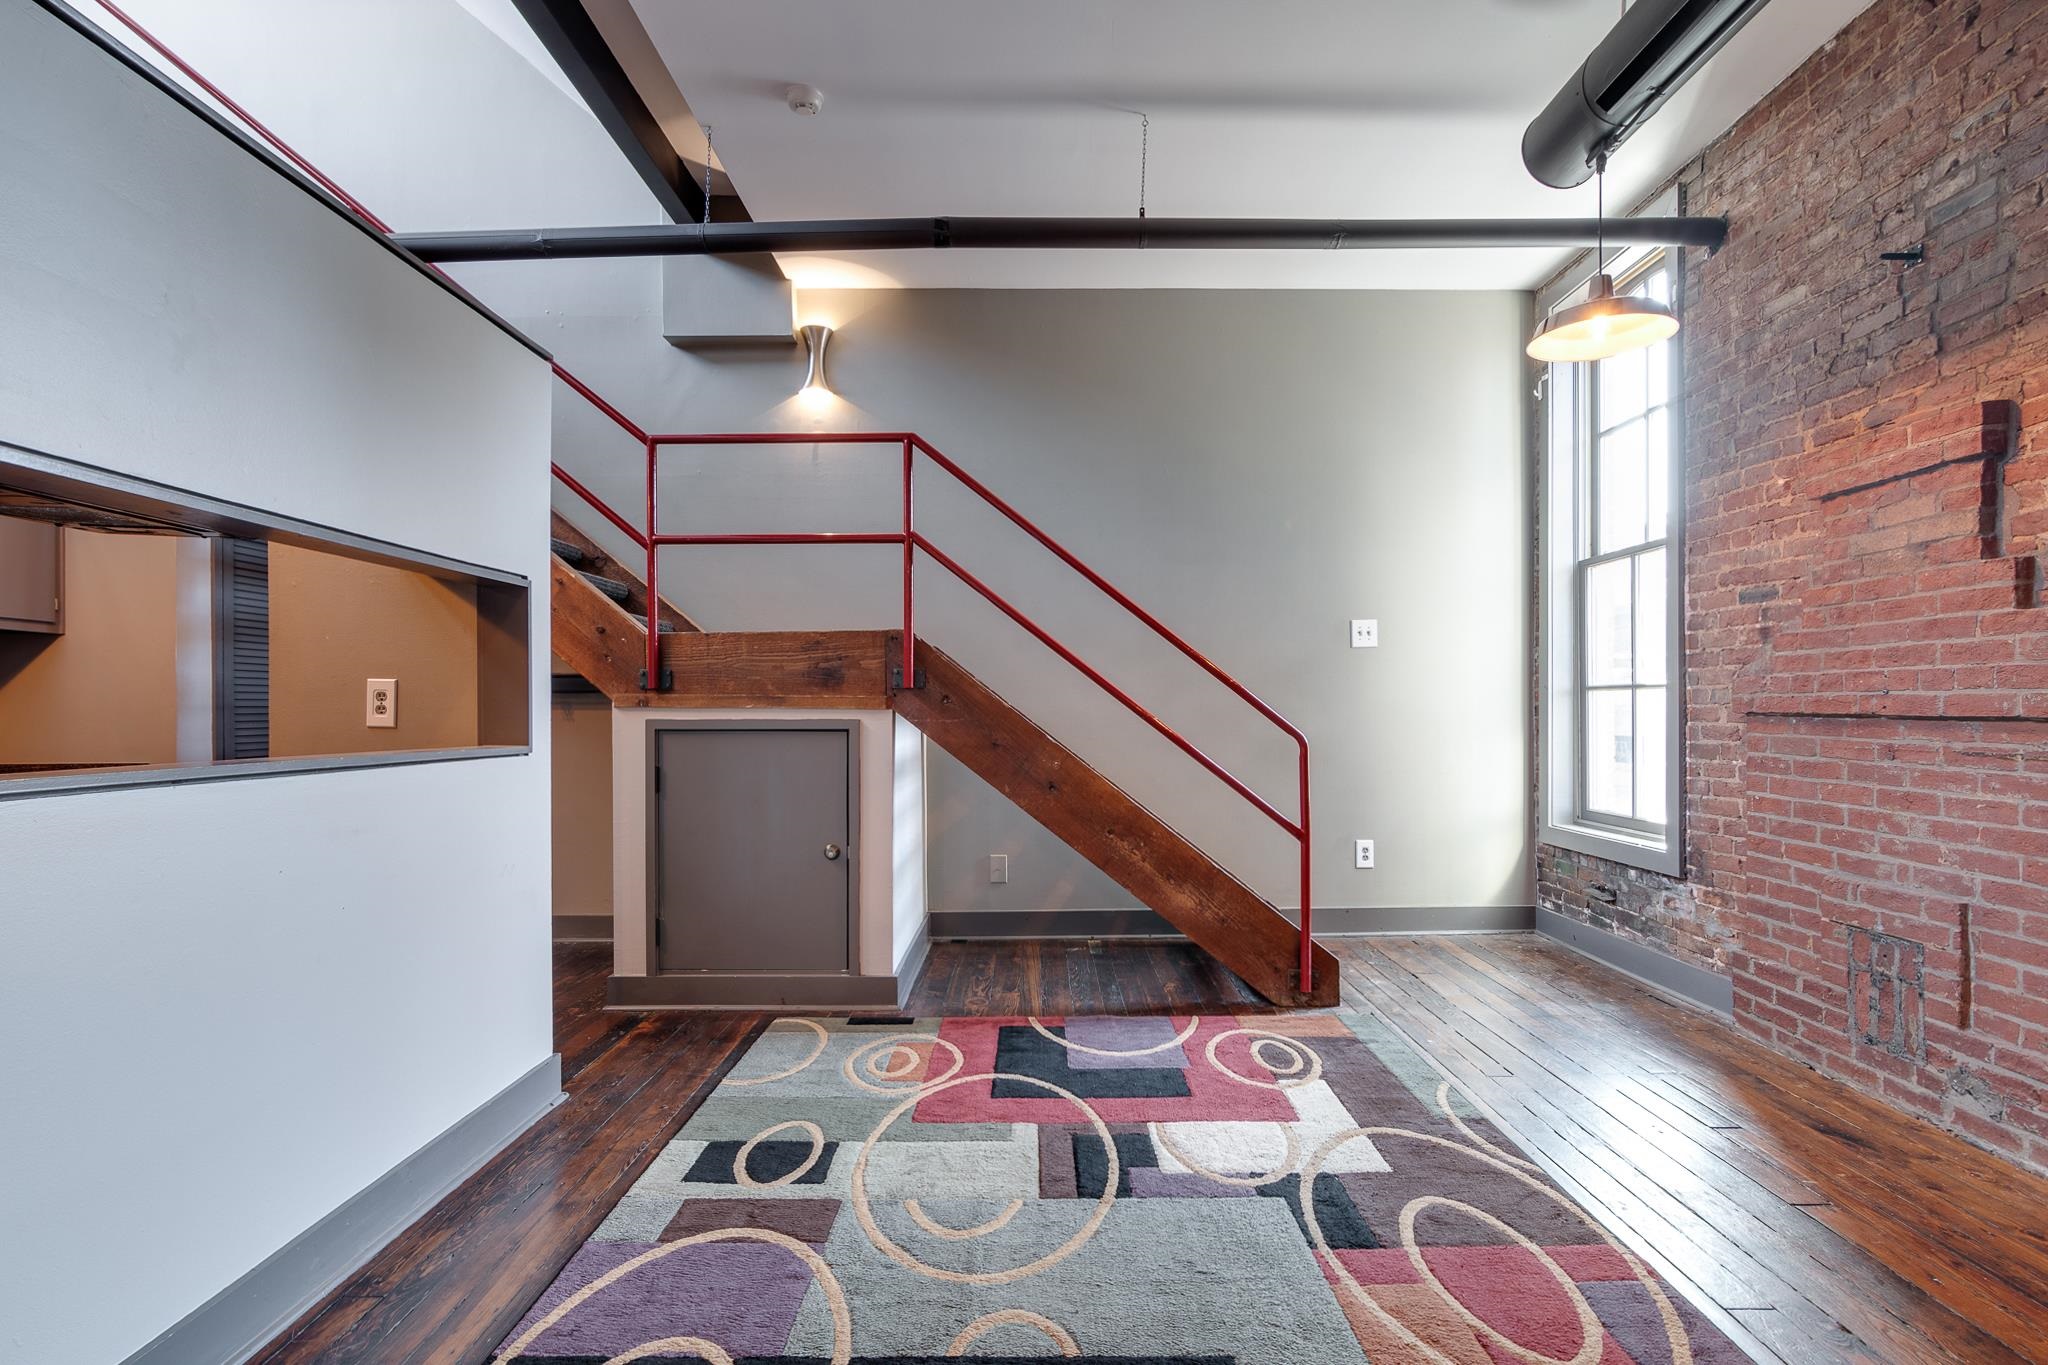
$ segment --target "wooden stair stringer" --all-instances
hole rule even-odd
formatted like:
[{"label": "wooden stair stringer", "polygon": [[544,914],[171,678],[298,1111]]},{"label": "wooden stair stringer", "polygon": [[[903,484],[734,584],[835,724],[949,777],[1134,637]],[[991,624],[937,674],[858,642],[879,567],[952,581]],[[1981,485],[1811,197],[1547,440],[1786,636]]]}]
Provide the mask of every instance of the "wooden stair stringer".
[{"label": "wooden stair stringer", "polygon": [[639,679],[645,664],[645,620],[637,620],[561,558],[550,556],[550,643],[554,654],[616,704],[640,692]]},{"label": "wooden stair stringer", "polygon": [[1333,955],[1319,944],[1314,946],[1314,989],[1306,999],[1298,989],[1299,938],[1295,925],[1205,853],[942,652],[918,640],[918,661],[925,685],[895,692],[894,709],[942,748],[1276,1004],[1326,1006],[1340,1003],[1339,967]]}]

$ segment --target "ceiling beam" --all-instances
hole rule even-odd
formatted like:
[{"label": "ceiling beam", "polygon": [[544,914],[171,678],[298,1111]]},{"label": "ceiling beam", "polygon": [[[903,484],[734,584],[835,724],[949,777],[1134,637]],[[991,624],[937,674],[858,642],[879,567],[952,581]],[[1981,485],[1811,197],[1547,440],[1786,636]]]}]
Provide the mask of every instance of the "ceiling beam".
[{"label": "ceiling beam", "polygon": [[514,0],[515,5],[627,160],[674,222],[696,224],[706,218],[704,193],[579,0]]},{"label": "ceiling beam", "polygon": [[1690,246],[1717,250],[1727,238],[1727,219],[1714,217],[1667,217],[1618,219],[1471,219],[1379,220],[995,217],[946,217],[551,229],[395,235],[393,242],[429,262],[905,249],[1263,249],[1336,250],[1593,246],[1596,242]]}]

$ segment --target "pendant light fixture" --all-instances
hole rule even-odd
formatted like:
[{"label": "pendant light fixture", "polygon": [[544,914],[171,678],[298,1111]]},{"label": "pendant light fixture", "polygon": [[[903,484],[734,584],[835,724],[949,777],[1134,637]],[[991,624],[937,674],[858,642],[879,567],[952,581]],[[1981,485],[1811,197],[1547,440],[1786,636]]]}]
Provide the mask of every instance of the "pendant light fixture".
[{"label": "pendant light fixture", "polygon": [[[1605,271],[1604,234],[1596,231],[1595,272],[1586,301],[1557,310],[1546,317],[1525,351],[1533,359],[1553,363],[1598,361],[1632,350],[1649,347],[1678,333],[1680,321],[1668,306],[1642,296],[1616,296],[1612,277]],[[1603,153],[1596,162],[1598,221],[1604,223],[1604,175],[1607,160]]]}]

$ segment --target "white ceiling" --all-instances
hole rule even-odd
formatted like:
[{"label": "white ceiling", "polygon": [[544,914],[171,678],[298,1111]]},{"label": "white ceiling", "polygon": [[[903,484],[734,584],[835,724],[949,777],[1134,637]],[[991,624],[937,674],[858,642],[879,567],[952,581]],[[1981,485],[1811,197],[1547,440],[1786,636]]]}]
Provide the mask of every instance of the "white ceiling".
[{"label": "white ceiling", "polygon": [[[1521,132],[1619,16],[1616,0],[734,0],[631,0],[696,117],[712,126],[720,160],[756,220],[943,215],[1109,215],[1137,210],[1141,109],[1150,115],[1148,211],[1155,216],[1384,217],[1591,216],[1594,187],[1559,192],[1537,184],[1520,163]],[[1569,252],[1500,249],[1402,252],[925,251],[783,258],[798,284],[939,287],[1527,288],[1549,275]],[[1609,204],[1635,203],[1860,12],[1870,0],[1777,0],[1618,153],[1609,177]],[[786,109],[783,88],[800,81],[825,92],[823,113],[806,119]]]}]

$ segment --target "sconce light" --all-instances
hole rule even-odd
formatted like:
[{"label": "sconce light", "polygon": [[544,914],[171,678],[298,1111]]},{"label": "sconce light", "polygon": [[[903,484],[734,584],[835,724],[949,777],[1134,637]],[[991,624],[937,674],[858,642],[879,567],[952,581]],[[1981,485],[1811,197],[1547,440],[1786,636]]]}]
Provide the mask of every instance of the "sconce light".
[{"label": "sconce light", "polygon": [[808,370],[805,383],[797,396],[809,402],[819,402],[834,396],[827,382],[825,368],[827,347],[834,330],[829,325],[813,323],[801,326],[796,329],[806,348],[808,359]]}]

